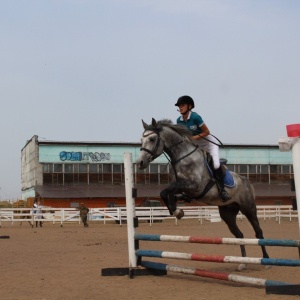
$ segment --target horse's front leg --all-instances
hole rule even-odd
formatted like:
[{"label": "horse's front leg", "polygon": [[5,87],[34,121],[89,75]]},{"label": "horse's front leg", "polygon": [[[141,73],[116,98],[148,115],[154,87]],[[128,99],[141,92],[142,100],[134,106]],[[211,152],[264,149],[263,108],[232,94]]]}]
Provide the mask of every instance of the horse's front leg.
[{"label": "horse's front leg", "polygon": [[174,215],[177,219],[181,219],[184,215],[184,211],[181,209],[177,208],[177,207],[176,203],[177,199],[175,195],[176,194],[178,193],[178,184],[175,182],[168,187],[162,191],[161,192],[160,194],[161,198],[164,202],[168,209],[170,213],[170,215]]}]

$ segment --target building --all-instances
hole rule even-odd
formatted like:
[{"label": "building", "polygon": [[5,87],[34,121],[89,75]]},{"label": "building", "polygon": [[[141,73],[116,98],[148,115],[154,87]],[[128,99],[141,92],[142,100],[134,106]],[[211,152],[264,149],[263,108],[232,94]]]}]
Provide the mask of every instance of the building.
[{"label": "building", "polygon": [[[84,202],[90,207],[105,207],[115,205],[125,205],[124,173],[123,158],[125,152],[132,152],[133,161],[136,161],[140,150],[140,144],[132,143],[84,142],[52,141],[39,140],[36,135],[26,142],[21,152],[22,199],[27,201],[28,205],[32,204],[34,197],[39,196],[44,205],[55,207],[77,207],[79,202]],[[247,177],[254,184],[257,200],[275,203],[290,203],[290,198],[295,195],[290,188],[290,181],[293,176],[293,170],[291,152],[280,152],[278,146],[273,145],[225,145],[221,150],[221,157],[227,160],[229,169]],[[170,183],[170,166],[165,156],[161,155],[145,170],[139,171],[134,163],[134,179],[137,190],[136,204],[140,205],[148,199],[159,199],[159,192]]]}]

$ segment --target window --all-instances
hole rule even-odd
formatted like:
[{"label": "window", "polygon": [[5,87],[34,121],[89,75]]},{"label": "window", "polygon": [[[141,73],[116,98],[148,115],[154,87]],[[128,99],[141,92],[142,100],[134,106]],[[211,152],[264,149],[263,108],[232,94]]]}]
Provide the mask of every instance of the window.
[{"label": "window", "polygon": [[98,173],[98,165],[96,164],[89,164],[89,173]]},{"label": "window", "polygon": [[103,164],[103,173],[102,178],[103,182],[110,184],[112,183],[112,165],[110,164]]},{"label": "window", "polygon": [[110,164],[103,164],[103,173],[111,173],[112,171],[112,165]]},{"label": "window", "polygon": [[290,174],[291,170],[290,166],[288,165],[282,165],[281,168],[281,173],[286,174]]},{"label": "window", "polygon": [[279,165],[270,165],[270,173],[278,173],[278,168],[279,170],[278,166]]},{"label": "window", "polygon": [[65,173],[73,173],[73,164],[65,164],[64,168],[65,166]]},{"label": "window", "polygon": [[248,165],[239,165],[239,172],[242,174],[247,174],[248,173],[247,166]]},{"label": "window", "polygon": [[122,173],[122,165],[120,164],[113,164],[113,173]]},{"label": "window", "polygon": [[269,172],[269,168],[268,167],[270,166],[266,165],[260,165],[260,173],[263,174],[268,174]]},{"label": "window", "polygon": [[79,172],[82,173],[87,173],[87,164],[79,164]]},{"label": "window", "polygon": [[158,164],[150,164],[150,173],[155,174],[159,173],[158,172]]},{"label": "window", "polygon": [[43,167],[43,173],[53,173],[53,165],[51,164],[44,164]]},{"label": "window", "polygon": [[63,165],[61,164],[54,164],[54,173],[61,173],[63,170]]},{"label": "window", "polygon": [[257,172],[257,166],[255,165],[249,165],[249,173],[252,174],[256,174]]}]

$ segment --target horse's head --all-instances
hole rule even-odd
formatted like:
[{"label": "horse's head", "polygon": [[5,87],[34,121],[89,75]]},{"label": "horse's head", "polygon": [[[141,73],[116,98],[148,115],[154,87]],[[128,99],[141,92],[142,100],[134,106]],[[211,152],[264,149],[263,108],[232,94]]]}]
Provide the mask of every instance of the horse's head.
[{"label": "horse's head", "polygon": [[142,119],[143,126],[145,130],[144,131],[141,139],[142,145],[140,149],[140,154],[137,163],[138,166],[140,170],[147,168],[149,165],[149,163],[162,154],[164,149],[164,141],[161,139],[160,134],[162,127],[159,123],[157,123],[155,119],[152,118],[152,121],[151,125],[147,125]]}]

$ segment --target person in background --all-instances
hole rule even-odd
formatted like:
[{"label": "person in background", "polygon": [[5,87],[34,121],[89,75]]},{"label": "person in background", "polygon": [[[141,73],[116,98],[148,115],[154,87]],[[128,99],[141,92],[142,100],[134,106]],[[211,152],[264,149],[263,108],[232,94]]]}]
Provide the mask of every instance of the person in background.
[{"label": "person in background", "polygon": [[231,198],[226,191],[224,185],[224,174],[221,165],[220,166],[219,148],[217,139],[210,135],[210,131],[200,115],[199,115],[191,110],[195,107],[193,99],[189,96],[185,95],[178,98],[176,105],[179,109],[181,116],[177,118],[177,124],[187,127],[193,136],[193,139],[199,147],[207,152],[211,155],[213,159],[214,169],[214,173],[220,193],[220,196],[223,202],[230,200]]},{"label": "person in background", "polygon": [[41,221],[43,217],[42,214],[42,207],[43,207],[40,202],[41,201],[35,201],[33,207],[35,208],[34,211],[35,215],[36,213],[35,219],[39,221],[36,221],[36,227],[38,227],[38,224],[41,228],[43,223],[42,221]]},{"label": "person in background", "polygon": [[79,207],[75,209],[79,210],[80,214],[80,217],[83,223],[84,227],[88,227],[89,225],[87,224],[87,220],[89,209],[90,208],[88,208],[83,204],[85,203],[81,203]]}]

